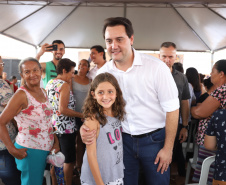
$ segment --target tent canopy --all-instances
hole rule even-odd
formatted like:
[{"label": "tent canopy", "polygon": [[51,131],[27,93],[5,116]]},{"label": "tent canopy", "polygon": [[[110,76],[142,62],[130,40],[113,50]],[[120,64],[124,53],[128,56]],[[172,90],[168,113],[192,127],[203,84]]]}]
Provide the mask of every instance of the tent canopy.
[{"label": "tent canopy", "polygon": [[25,1],[4,1],[0,0],[0,33],[16,39],[34,46],[39,46],[45,43],[50,43],[54,40],[59,39],[64,41],[67,48],[89,48],[93,45],[99,44],[105,46],[104,40],[102,34],[102,28],[105,19],[109,17],[116,17],[120,16],[129,18],[133,24],[134,30],[134,48],[141,50],[158,50],[162,42],[169,41],[176,43],[178,51],[209,51],[214,52],[226,48],[226,4],[225,0],[193,1],[185,2],[181,0],[95,0],[89,0],[89,2],[82,0],[78,1],[72,0]]}]

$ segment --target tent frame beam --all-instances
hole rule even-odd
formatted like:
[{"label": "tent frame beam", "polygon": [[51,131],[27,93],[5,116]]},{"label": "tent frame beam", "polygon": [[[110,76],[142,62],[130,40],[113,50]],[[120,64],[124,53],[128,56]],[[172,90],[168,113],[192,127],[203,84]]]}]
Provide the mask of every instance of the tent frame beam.
[{"label": "tent frame beam", "polygon": [[226,49],[226,46],[224,46],[224,47],[216,49],[213,51],[215,52],[225,49]]},{"label": "tent frame beam", "polygon": [[48,38],[51,33],[52,34],[65,20],[79,7],[81,3],[80,3],[66,16],[51,32],[49,32],[49,34],[47,34],[43,40],[38,44],[40,46],[43,41],[47,38]]},{"label": "tent frame beam", "polygon": [[124,3],[124,18],[126,18],[127,14],[127,3]]},{"label": "tent frame beam", "polygon": [[43,6],[30,14],[23,18],[18,21],[5,29],[1,31],[3,33],[10,29],[11,28],[21,22],[27,18],[31,16],[42,9],[51,4],[49,2],[48,4]]},{"label": "tent frame beam", "polygon": [[212,12],[223,19],[224,20],[226,20],[226,18],[221,15],[215,11],[211,8],[210,8],[204,4],[202,5]]},{"label": "tent frame beam", "polygon": [[211,51],[211,49],[207,44],[198,34],[188,23],[184,18],[177,10],[172,4],[170,4],[171,6],[178,15],[185,23],[192,31],[195,35],[198,39],[199,38],[202,43]]},{"label": "tent frame beam", "polygon": [[0,33],[1,34],[8,37],[21,42],[32,46],[36,48],[37,46],[28,42],[25,41],[12,36],[1,32]]}]

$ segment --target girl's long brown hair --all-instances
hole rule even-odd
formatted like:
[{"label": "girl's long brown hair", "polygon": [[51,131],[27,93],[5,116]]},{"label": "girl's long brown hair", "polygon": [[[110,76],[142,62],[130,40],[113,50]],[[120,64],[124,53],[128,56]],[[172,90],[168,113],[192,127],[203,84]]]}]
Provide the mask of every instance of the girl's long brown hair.
[{"label": "girl's long brown hair", "polygon": [[103,107],[97,103],[96,99],[94,99],[91,92],[95,92],[96,89],[100,83],[104,82],[108,82],[112,84],[115,87],[116,91],[116,99],[112,106],[112,108],[113,116],[118,118],[120,121],[124,120],[125,112],[125,102],[122,95],[122,92],[119,86],[118,82],[115,77],[111,74],[106,72],[107,73],[102,73],[96,76],[96,78],[92,81],[91,86],[88,93],[84,103],[83,110],[84,119],[85,118],[90,118],[90,119],[94,118],[103,126],[105,125],[107,121],[106,116],[105,116]]}]

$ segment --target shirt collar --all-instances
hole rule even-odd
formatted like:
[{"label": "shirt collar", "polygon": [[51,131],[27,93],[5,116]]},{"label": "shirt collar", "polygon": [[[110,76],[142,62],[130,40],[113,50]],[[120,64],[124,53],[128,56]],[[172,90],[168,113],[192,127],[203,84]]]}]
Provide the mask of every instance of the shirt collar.
[{"label": "shirt collar", "polygon": [[143,65],[143,62],[142,62],[140,53],[133,48],[131,49],[133,49],[134,57],[133,65],[131,66],[138,65]]},{"label": "shirt collar", "polygon": [[[134,54],[134,58],[132,66],[126,71],[128,71],[132,69],[134,65],[135,66],[139,66],[143,65],[143,62],[142,62],[140,53],[133,48],[132,49]],[[111,62],[111,66],[110,64],[111,69],[120,71],[122,71],[117,68],[116,67],[114,62],[112,61],[114,60],[109,61]]]}]

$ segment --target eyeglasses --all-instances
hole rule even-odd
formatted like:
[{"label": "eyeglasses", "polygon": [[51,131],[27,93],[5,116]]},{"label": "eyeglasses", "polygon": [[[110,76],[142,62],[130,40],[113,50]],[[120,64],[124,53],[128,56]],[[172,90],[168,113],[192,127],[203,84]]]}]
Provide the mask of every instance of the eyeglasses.
[{"label": "eyeglasses", "polygon": [[0,63],[0,66],[1,64],[4,68],[4,62]]}]

